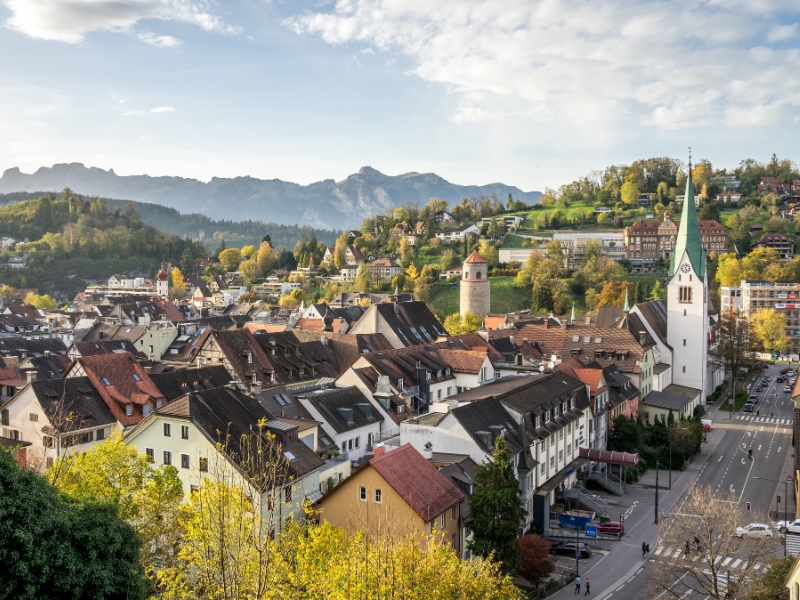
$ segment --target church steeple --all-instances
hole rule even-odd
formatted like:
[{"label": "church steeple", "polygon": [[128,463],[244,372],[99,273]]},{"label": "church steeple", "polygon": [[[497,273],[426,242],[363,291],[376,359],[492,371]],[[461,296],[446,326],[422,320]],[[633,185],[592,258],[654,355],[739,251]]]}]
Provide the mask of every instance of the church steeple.
[{"label": "church steeple", "polygon": [[689,158],[689,171],[686,184],[685,197],[683,204],[680,225],[673,252],[670,258],[670,267],[669,271],[670,277],[674,276],[685,251],[687,254],[695,272],[700,277],[705,276],[706,256],[702,246],[694,198],[694,192],[691,167],[691,152]]}]

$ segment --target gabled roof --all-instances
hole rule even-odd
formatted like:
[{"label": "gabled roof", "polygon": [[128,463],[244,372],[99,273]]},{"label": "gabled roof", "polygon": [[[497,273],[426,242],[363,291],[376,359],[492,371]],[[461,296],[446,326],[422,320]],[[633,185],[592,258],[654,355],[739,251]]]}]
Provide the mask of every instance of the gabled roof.
[{"label": "gabled roof", "polygon": [[[352,386],[344,388],[339,388],[311,393],[300,397],[307,401],[325,420],[336,433],[342,433],[373,424],[383,422],[383,418],[363,394],[358,387]],[[369,412],[368,416],[362,408]]]},{"label": "gabled roof", "polygon": [[135,411],[133,416],[127,416],[123,407],[128,404],[141,406],[151,399],[156,402],[164,397],[137,360],[129,353],[123,354],[109,354],[85,357],[78,357],[68,371],[73,370],[75,363],[80,366],[118,421],[124,426],[133,425],[141,421],[142,415]]},{"label": "gabled roof", "polygon": [[31,388],[43,410],[53,426],[58,426],[61,431],[74,431],[116,423],[117,420],[87,376],[71,378],[32,382]]},{"label": "gabled roof", "polygon": [[433,466],[410,444],[405,444],[399,448],[372,459],[368,463],[406,502],[426,523],[431,521],[446,510],[463,499],[465,495]]},{"label": "gabled roof", "polygon": [[230,381],[230,375],[223,365],[217,365],[194,369],[182,369],[154,374],[149,377],[168,402],[176,399],[192,391],[200,391],[226,386]]},{"label": "gabled roof", "polygon": [[421,301],[373,304],[354,327],[353,333],[378,333],[378,330],[370,330],[370,323],[378,317],[394,332],[405,346],[410,346],[420,344],[429,344],[435,341],[438,337],[448,335],[444,328],[427,305]]},{"label": "gabled roof", "polygon": [[148,358],[128,339],[121,339],[109,340],[104,339],[100,340],[78,341],[73,344],[79,355],[84,356],[90,356],[113,353],[123,353],[127,352],[142,360]]},{"label": "gabled roof", "polygon": [[[470,402],[452,410],[451,414],[461,425],[483,452],[491,454],[494,448],[494,440],[500,432],[504,436],[509,453],[513,455],[525,451],[518,439],[518,428],[511,416],[496,397],[491,396],[475,402]],[[477,432],[484,432],[489,433],[491,437],[488,443],[481,439]]]},{"label": "gabled roof", "polygon": [[480,371],[487,357],[488,352],[485,348],[483,351],[475,351],[456,349],[437,349],[437,352],[446,365],[450,365],[452,372],[463,373],[478,374]]},{"label": "gabled roof", "polygon": [[[212,443],[227,440],[228,454],[234,457],[241,451],[240,442],[242,438],[251,436],[260,421],[270,421],[274,418],[258,403],[239,391],[225,387],[189,393],[157,410],[156,415],[171,415],[190,418]],[[289,462],[289,468],[298,478],[320,467],[325,463],[315,453],[301,442],[296,442],[279,448],[275,446],[275,451],[282,451],[284,458],[289,451],[297,460]]]}]

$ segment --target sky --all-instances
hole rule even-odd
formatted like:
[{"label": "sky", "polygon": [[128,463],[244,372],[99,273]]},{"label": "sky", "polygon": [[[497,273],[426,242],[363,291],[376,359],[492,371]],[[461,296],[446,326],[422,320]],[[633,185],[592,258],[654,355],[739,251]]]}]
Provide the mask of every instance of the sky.
[{"label": "sky", "polygon": [[690,145],[695,158],[709,158],[715,167],[734,167],[745,157],[766,161],[773,153],[798,160],[800,103],[800,2],[776,0],[495,0],[0,0],[0,171],[15,166],[26,172],[57,163],[79,162],[121,174],[171,175],[201,179],[247,175],[306,184],[325,179],[342,180],[366,164],[385,173],[434,172],[459,185],[501,182],[529,191],[555,188],[593,170],[654,156],[686,157]]}]

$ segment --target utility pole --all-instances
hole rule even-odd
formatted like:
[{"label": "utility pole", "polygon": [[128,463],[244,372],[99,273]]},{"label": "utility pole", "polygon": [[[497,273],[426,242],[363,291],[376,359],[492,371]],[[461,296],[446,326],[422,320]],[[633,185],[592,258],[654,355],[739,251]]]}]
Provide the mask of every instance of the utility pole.
[{"label": "utility pole", "polygon": [[658,491],[659,493],[659,464],[657,459],[656,464],[656,475],[655,498],[655,524],[659,524],[658,504],[659,496]]}]

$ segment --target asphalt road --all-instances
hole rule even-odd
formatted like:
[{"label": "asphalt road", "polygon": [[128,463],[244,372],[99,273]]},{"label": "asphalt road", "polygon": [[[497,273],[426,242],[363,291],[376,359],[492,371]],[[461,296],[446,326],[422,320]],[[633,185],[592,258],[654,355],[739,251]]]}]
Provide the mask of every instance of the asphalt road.
[{"label": "asphalt road", "polygon": [[[690,487],[709,485],[720,491],[732,491],[741,503],[750,502],[753,515],[752,522],[769,522],[768,513],[776,510],[776,496],[781,495],[780,519],[783,519],[785,489],[784,480],[789,470],[783,469],[792,450],[791,441],[793,407],[789,393],[782,393],[783,385],[774,382],[784,365],[773,365],[765,373],[770,377],[770,386],[759,394],[758,413],[730,413],[713,409],[708,412],[714,423],[714,431],[710,433],[700,455],[673,483],[673,489],[659,491],[659,509],[668,512],[683,498]],[[626,522],[626,535],[621,541],[612,543],[607,554],[598,554],[583,562],[581,571],[583,582],[588,577],[591,582],[591,596],[605,600],[645,600],[651,597],[646,584],[651,561],[664,560],[674,549],[655,547],[657,528],[654,522],[655,490],[631,487],[628,494],[619,500],[620,506],[634,506]],[[650,560],[642,559],[640,547],[643,540],[651,544]],[[569,586],[555,596],[564,598],[574,595],[574,586]],[[789,504],[789,518],[794,514],[794,499]],[[748,459],[748,448],[753,449],[753,461]]]}]

